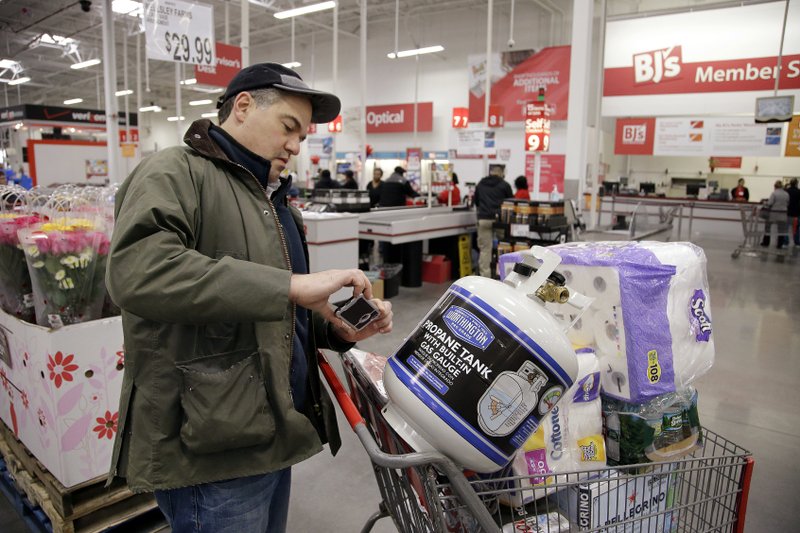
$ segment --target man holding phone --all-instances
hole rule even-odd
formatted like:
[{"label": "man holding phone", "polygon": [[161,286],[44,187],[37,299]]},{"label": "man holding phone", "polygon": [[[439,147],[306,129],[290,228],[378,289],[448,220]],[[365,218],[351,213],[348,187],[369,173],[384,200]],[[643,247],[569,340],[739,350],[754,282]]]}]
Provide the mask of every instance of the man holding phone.
[{"label": "man holding phone", "polygon": [[[188,146],[167,148],[142,161],[119,189],[116,201],[116,223],[108,262],[107,283],[111,297],[122,308],[125,362],[117,435],[109,478],[124,477],[133,492],[153,491],[174,532],[285,532],[292,465],[318,453],[326,441],[334,454],[340,445],[334,409],[315,368],[317,347],[345,351],[356,341],[392,330],[391,303],[373,299],[370,282],[360,270],[334,270],[308,274],[308,257],[301,216],[285,199],[292,179],[280,175],[305,138],[309,123],[328,122],[340,113],[338,97],[309,88],[293,70],[266,62],[239,71],[219,101],[219,127],[204,119],[191,124],[183,140]],[[357,331],[335,316],[328,297],[343,287],[352,287],[354,296],[366,298],[378,313],[374,321]]]}]

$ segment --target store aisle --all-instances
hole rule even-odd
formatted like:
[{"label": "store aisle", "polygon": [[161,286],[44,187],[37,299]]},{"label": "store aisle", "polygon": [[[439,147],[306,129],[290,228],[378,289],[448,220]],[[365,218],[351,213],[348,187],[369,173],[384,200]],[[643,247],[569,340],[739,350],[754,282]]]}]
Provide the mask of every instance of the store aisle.
[{"label": "store aisle", "polygon": [[[800,378],[800,257],[784,264],[743,257],[733,261],[729,255],[737,242],[701,242],[709,258],[709,272],[717,356],[714,368],[698,382],[701,423],[753,452],[756,461],[747,515],[747,533],[788,531],[795,520],[795,510],[800,502],[795,483],[800,477],[800,465],[796,452],[800,447],[800,414],[797,410],[797,383]],[[336,459],[324,452],[295,468],[289,527],[290,532],[330,531],[336,533],[359,531],[366,519],[377,509],[378,493],[368,458],[352,432],[340,416],[343,447]],[[388,354],[394,349],[448,286],[426,284],[420,289],[403,288],[399,296],[391,300],[395,309],[395,329],[392,334],[361,343],[360,348]],[[11,533],[25,530],[4,498],[0,497],[0,530]],[[376,533],[396,532],[389,519],[382,519],[374,529]]]}]

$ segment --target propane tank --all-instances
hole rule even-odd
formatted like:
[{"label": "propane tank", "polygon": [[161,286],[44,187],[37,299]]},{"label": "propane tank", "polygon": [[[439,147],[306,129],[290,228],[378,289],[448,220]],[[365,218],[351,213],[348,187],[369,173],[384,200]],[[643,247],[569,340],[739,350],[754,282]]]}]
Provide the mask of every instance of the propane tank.
[{"label": "propane tank", "polygon": [[577,357],[566,335],[570,325],[559,321],[544,305],[569,304],[585,312],[592,300],[569,292],[563,277],[554,270],[561,260],[558,255],[540,246],[522,252],[522,262],[516,264],[504,282],[477,276],[469,276],[455,281],[389,360],[385,368],[383,380],[390,401],[383,411],[385,419],[402,438],[417,451],[437,451],[449,457],[461,467],[483,473],[494,472],[505,466],[576,379],[578,368]]}]

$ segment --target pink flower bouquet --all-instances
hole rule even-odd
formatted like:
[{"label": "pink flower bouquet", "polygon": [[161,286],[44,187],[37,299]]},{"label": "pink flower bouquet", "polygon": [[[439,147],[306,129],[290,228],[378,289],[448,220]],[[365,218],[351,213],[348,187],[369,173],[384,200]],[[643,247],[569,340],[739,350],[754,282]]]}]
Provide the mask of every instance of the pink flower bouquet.
[{"label": "pink flower bouquet", "polygon": [[0,307],[8,313],[28,322],[34,322],[35,315],[31,281],[24,252],[18,238],[18,231],[40,222],[39,217],[13,212],[0,213]]},{"label": "pink flower bouquet", "polygon": [[37,324],[55,328],[65,325],[83,322],[100,318],[104,299],[106,293],[104,279],[109,243],[108,237],[101,227],[92,220],[73,218],[60,218],[53,221],[34,225],[18,233],[26,257],[33,288]]}]

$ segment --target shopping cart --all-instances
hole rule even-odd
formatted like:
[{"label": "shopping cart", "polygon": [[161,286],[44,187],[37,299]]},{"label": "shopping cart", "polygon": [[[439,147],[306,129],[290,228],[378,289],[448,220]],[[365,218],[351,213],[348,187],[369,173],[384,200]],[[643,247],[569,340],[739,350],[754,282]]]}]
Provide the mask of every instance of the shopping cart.
[{"label": "shopping cart", "polygon": [[780,233],[780,228],[785,227],[778,224],[778,239],[785,236],[787,244],[786,249],[777,249],[761,246],[761,239],[765,236],[767,219],[769,212],[764,210],[764,206],[760,205],[746,205],[741,207],[741,218],[744,238],[742,244],[737,247],[731,254],[732,258],[737,258],[742,254],[752,257],[759,257],[763,260],[767,259],[769,255],[775,255],[780,261],[790,255],[788,224],[786,226],[786,233]]},{"label": "shopping cart", "polygon": [[546,485],[530,488],[530,476],[511,476],[508,471],[488,477],[465,473],[440,453],[415,453],[384,420],[381,411],[387,400],[347,353],[342,361],[350,392],[346,391],[324,354],[320,352],[319,365],[339,404],[370,457],[382,499],[378,511],[367,520],[361,533],[368,533],[379,519],[390,516],[399,532],[420,533],[526,532],[549,533],[580,531],[620,533],[645,532],[743,532],[751,476],[754,462],[749,452],[708,429],[703,432],[704,446],[691,456],[674,462],[627,466],[623,469],[605,468],[597,471],[552,475]]}]

